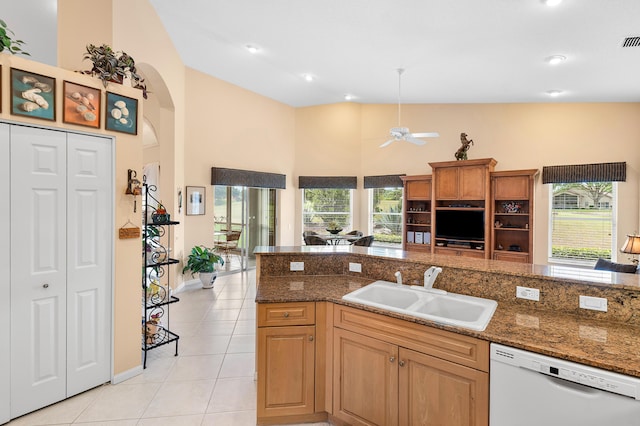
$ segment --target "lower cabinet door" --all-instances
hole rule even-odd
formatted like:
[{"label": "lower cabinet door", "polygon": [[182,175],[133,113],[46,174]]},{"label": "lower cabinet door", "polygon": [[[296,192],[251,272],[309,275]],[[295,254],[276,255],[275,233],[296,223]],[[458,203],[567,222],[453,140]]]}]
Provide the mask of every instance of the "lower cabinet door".
[{"label": "lower cabinet door", "polygon": [[483,372],[404,348],[399,349],[399,391],[398,395],[399,413],[399,425],[405,425],[488,426],[488,373]]},{"label": "lower cabinet door", "polygon": [[352,425],[369,425],[392,426],[398,425],[397,397],[398,387],[398,347],[385,342],[341,329],[334,328],[334,364],[333,393],[334,397],[333,412],[334,416]]},{"label": "lower cabinet door", "polygon": [[257,418],[299,415],[314,413],[315,383],[315,326],[290,326],[286,327],[262,327],[258,329],[258,378]]}]

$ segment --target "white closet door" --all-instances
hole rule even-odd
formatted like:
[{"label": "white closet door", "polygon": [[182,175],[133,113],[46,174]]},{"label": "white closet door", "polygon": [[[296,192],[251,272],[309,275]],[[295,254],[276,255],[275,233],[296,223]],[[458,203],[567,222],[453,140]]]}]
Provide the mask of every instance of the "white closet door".
[{"label": "white closet door", "polygon": [[66,392],[66,195],[66,134],[62,132],[18,126],[11,126],[11,156],[11,330],[11,417],[15,417],[65,398]]},{"label": "white closet door", "polygon": [[0,424],[8,422],[10,418],[10,350],[11,346],[9,325],[10,321],[10,265],[9,261],[10,247],[10,242],[8,237],[10,233],[10,218],[9,209],[10,203],[6,202],[9,198],[10,179],[9,140],[9,125],[0,123],[0,199],[5,201],[0,203],[0,250],[0,342],[4,342],[0,346]]},{"label": "white closet door", "polygon": [[110,380],[111,351],[112,243],[112,180],[111,139],[86,135],[68,134],[67,192],[67,397],[104,383]]}]

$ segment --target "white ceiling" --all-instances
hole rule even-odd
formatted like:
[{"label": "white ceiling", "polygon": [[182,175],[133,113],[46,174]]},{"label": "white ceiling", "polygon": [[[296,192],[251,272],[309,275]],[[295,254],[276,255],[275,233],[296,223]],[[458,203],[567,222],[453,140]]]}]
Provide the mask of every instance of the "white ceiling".
[{"label": "white ceiling", "polygon": [[[640,36],[640,0],[565,0],[556,7],[545,6],[540,0],[151,0],[186,65],[265,96],[296,107],[341,102],[347,93],[355,95],[354,101],[364,103],[395,103],[398,99],[397,68],[406,68],[402,81],[402,103],[454,103],[549,102],[548,90],[563,90],[553,102],[640,102],[640,47],[622,48],[624,37]],[[551,55],[564,55],[567,59],[561,65],[549,66],[544,59]],[[252,55],[244,48],[248,44],[260,46],[262,51]],[[317,79],[310,83],[300,77],[305,73],[312,73]]]}]

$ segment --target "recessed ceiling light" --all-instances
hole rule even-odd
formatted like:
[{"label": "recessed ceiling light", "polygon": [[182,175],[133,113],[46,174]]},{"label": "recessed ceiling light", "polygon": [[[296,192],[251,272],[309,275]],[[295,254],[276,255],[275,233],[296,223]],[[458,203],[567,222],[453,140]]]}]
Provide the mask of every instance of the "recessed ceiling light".
[{"label": "recessed ceiling light", "polygon": [[245,47],[250,53],[254,54],[258,53],[261,49],[257,46],[252,44],[247,44]]},{"label": "recessed ceiling light", "polygon": [[302,77],[308,82],[312,82],[315,78],[312,74],[307,73],[302,75]]},{"label": "recessed ceiling light", "polygon": [[559,5],[562,1],[563,0],[542,0],[542,2],[546,5],[551,7]]},{"label": "recessed ceiling light", "polygon": [[550,97],[556,97],[560,96],[563,92],[562,90],[550,90],[546,92]]},{"label": "recessed ceiling light", "polygon": [[551,65],[555,65],[559,64],[567,59],[565,56],[561,55],[553,55],[546,58],[545,57],[545,61]]},{"label": "recessed ceiling light", "polygon": [[351,94],[346,94],[345,93],[344,98],[346,101],[350,101],[354,99],[354,96]]}]

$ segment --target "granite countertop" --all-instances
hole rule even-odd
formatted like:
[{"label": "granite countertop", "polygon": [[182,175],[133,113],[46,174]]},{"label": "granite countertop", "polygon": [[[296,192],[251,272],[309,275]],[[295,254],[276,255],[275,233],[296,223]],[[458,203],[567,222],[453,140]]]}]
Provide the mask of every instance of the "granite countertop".
[{"label": "granite countertop", "polygon": [[640,346],[640,327],[579,317],[558,312],[543,311],[499,301],[495,314],[486,329],[481,332],[437,323],[422,319],[386,311],[342,300],[343,295],[375,281],[369,278],[364,278],[347,275],[305,275],[303,276],[268,276],[260,279],[256,297],[256,303],[296,302],[303,301],[326,301],[354,307],[417,323],[527,350],[534,352],[632,376],[640,377],[640,355],[637,351]]}]

